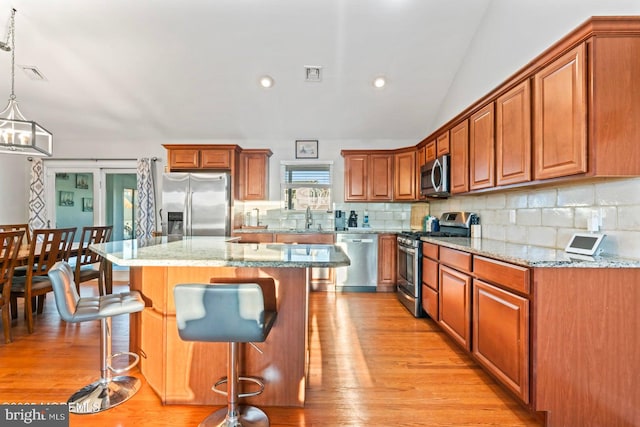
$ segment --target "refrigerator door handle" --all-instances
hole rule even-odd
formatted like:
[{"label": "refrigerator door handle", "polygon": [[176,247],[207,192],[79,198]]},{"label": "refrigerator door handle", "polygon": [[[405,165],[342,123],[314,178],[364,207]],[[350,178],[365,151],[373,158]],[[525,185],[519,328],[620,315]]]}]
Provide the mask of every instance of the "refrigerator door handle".
[{"label": "refrigerator door handle", "polygon": [[186,208],[186,226],[185,235],[188,236],[192,236],[192,215],[191,215],[193,191],[188,191],[187,195]]}]

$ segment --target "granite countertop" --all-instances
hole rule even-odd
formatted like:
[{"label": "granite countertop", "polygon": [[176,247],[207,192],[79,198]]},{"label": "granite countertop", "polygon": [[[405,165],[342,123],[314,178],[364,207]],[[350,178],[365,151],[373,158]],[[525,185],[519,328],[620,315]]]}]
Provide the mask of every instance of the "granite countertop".
[{"label": "granite countertop", "polygon": [[266,233],[281,234],[327,234],[350,233],[365,233],[369,234],[373,233],[378,234],[396,234],[401,232],[404,230],[396,229],[388,229],[368,228],[358,227],[356,228],[350,228],[346,230],[337,231],[330,229],[323,229],[319,230],[316,228],[305,229],[271,228],[241,228],[232,230],[234,234]]},{"label": "granite countertop", "polygon": [[568,268],[640,268],[640,259],[628,259],[606,254],[593,257],[583,255],[569,254],[562,250],[530,245],[519,244],[484,238],[480,239],[459,237],[421,237],[422,241],[428,242],[500,260],[527,267]]},{"label": "granite countertop", "polygon": [[234,243],[234,238],[222,237],[186,237],[180,240],[170,241],[165,237],[158,237],[141,242],[135,240],[117,241],[91,245],[91,249],[115,264],[126,266],[164,266],[255,267],[295,268],[316,267],[337,267],[350,265],[349,259],[340,246],[316,244],[292,244],[269,243],[262,244],[248,243]]}]

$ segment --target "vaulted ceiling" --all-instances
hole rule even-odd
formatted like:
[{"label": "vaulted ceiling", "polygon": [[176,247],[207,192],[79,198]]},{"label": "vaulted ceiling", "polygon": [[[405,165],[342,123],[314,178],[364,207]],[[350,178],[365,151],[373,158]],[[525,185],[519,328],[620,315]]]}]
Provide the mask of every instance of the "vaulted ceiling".
[{"label": "vaulted ceiling", "polygon": [[[0,23],[8,23],[11,7],[16,7],[16,65],[36,66],[47,80],[33,81],[17,66],[15,93],[23,113],[52,131],[57,140],[120,140],[279,139],[293,139],[301,135],[332,139],[406,139],[418,141],[440,124],[433,122],[489,4],[489,0],[57,0],[9,0],[0,11]],[[0,52],[0,98],[10,93],[10,53]],[[322,82],[304,82],[306,65],[322,67]],[[271,89],[259,87],[258,77],[267,74],[276,81]],[[383,74],[389,82],[382,90],[373,88],[372,79]],[[1,27],[3,39],[7,27]]]}]

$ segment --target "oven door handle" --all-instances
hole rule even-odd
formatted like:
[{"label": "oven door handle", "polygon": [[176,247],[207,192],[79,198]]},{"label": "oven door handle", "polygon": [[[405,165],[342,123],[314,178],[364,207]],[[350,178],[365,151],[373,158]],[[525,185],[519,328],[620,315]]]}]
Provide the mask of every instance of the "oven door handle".
[{"label": "oven door handle", "polygon": [[415,248],[407,247],[403,246],[399,246],[398,249],[399,251],[409,253],[407,254],[415,255]]}]

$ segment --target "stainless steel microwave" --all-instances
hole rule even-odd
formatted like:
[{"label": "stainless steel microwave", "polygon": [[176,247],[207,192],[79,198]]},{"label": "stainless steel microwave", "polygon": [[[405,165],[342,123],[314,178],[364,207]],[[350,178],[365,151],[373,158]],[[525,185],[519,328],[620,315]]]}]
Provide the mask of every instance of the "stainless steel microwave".
[{"label": "stainless steel microwave", "polygon": [[420,191],[423,196],[439,198],[446,198],[450,196],[450,172],[449,168],[450,164],[450,155],[444,155],[428,162],[421,168]]}]

